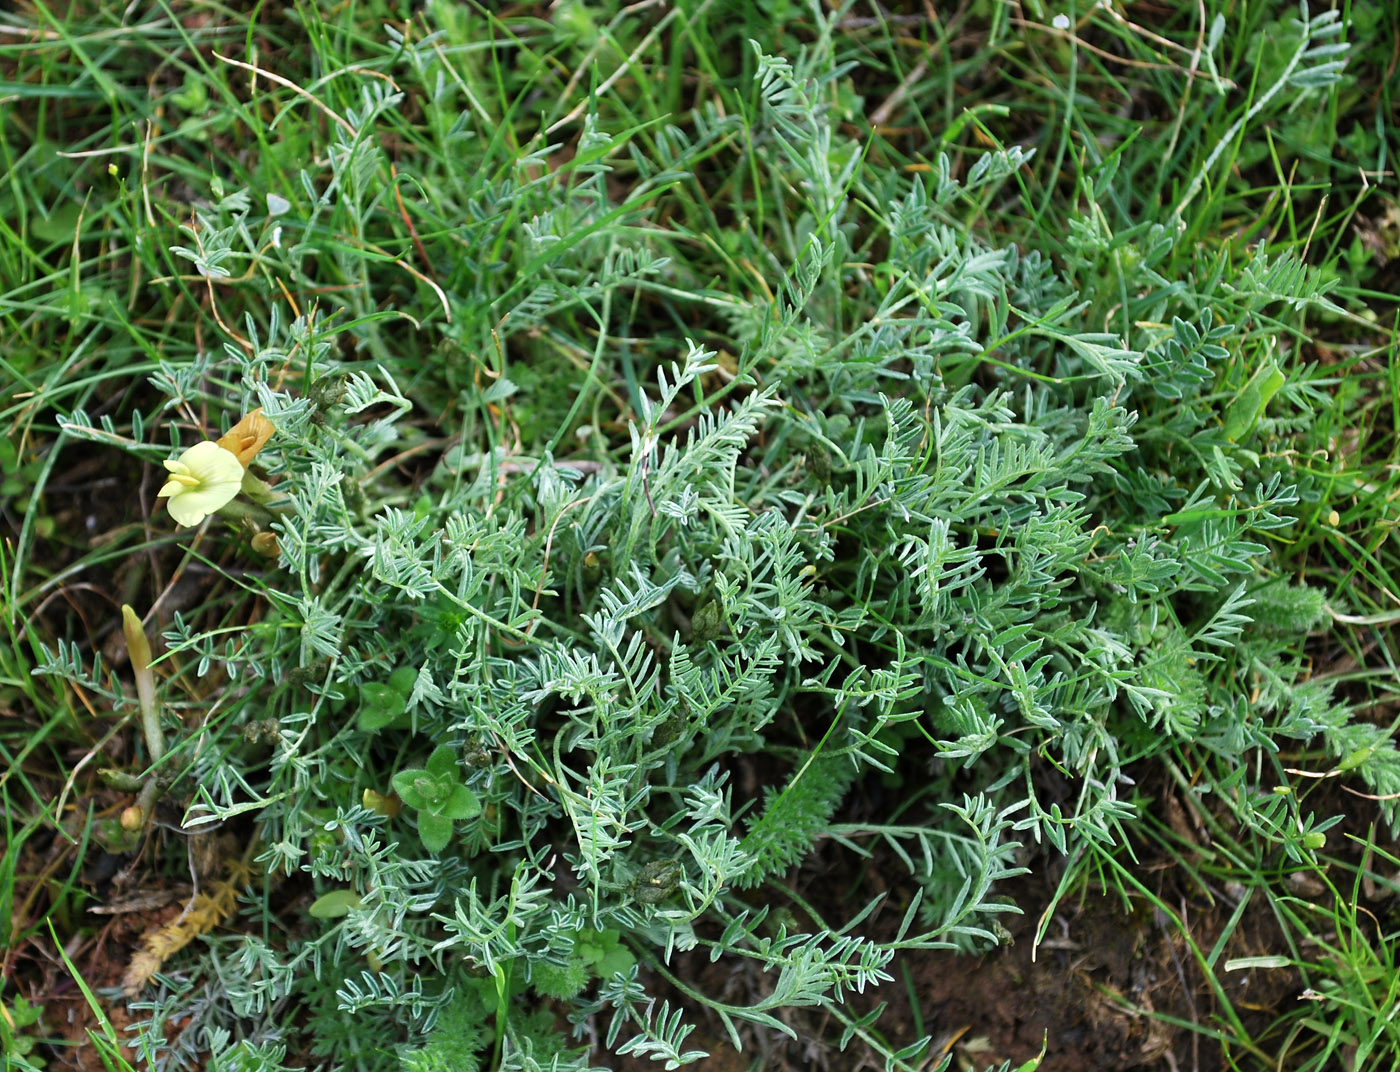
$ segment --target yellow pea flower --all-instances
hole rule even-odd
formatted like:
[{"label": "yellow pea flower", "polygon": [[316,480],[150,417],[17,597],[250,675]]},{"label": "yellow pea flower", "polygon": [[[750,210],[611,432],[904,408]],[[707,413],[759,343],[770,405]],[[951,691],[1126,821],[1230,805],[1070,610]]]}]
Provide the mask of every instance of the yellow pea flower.
[{"label": "yellow pea flower", "polygon": [[212,441],[205,441],[190,447],[176,460],[168,460],[163,463],[172,476],[156,495],[168,498],[168,510],[178,525],[197,526],[207,515],[217,511],[231,501],[239,491],[244,477],[244,466],[236,454]]}]

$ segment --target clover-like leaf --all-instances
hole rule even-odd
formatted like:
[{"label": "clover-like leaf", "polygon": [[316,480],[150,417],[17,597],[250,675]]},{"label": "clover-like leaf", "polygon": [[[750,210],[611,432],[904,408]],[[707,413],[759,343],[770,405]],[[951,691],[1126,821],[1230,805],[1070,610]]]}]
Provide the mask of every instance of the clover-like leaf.
[{"label": "clover-like leaf", "polygon": [[449,745],[440,745],[433,752],[427,761],[427,771],[437,779],[445,779],[452,783],[457,782],[460,776],[460,771],[455,749]]},{"label": "clover-like leaf", "polygon": [[397,772],[391,780],[396,792],[405,804],[413,808],[420,809],[430,806],[430,800],[419,790],[424,781],[432,782],[428,771],[421,769],[408,769]]},{"label": "clover-like leaf", "polygon": [[594,966],[594,971],[599,978],[606,980],[618,973],[627,974],[636,962],[636,958],[627,947],[618,944],[606,952],[603,956]]},{"label": "clover-like leaf", "polygon": [[463,785],[457,785],[453,789],[450,797],[445,803],[435,809],[437,813],[454,820],[461,820],[471,818],[480,813],[481,806],[476,794]]},{"label": "clover-like leaf", "polygon": [[453,820],[443,815],[428,811],[421,811],[418,815],[418,831],[424,846],[429,852],[438,852],[445,848],[451,837],[453,826]]},{"label": "clover-like leaf", "polygon": [[388,679],[387,687],[406,701],[410,696],[418,676],[417,670],[411,666],[404,666],[396,669]]},{"label": "clover-like leaf", "polygon": [[396,706],[395,701],[402,701],[402,696],[389,685],[377,682],[366,682],[359,685],[360,700],[363,704],[392,710]]},{"label": "clover-like leaf", "polygon": [[373,682],[362,683],[359,687],[361,706],[357,721],[357,727],[363,731],[373,731],[393,723],[406,713],[406,698],[394,688],[392,680],[389,685]]}]

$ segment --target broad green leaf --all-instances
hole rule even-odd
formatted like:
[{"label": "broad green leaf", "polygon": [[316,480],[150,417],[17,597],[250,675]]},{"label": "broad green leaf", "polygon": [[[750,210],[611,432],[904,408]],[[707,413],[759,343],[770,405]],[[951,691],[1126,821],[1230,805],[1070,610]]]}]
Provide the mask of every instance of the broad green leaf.
[{"label": "broad green leaf", "polygon": [[454,820],[467,819],[479,814],[481,807],[479,800],[475,794],[465,786],[459,785],[453,789],[450,797],[446,803],[435,810],[440,814]]},{"label": "broad green leaf", "polygon": [[331,919],[340,918],[348,914],[352,909],[360,906],[362,899],[355,891],[347,889],[332,890],[318,898],[308,909],[311,916],[321,919]]},{"label": "broad green leaf", "polygon": [[395,670],[388,680],[387,687],[400,698],[402,710],[402,704],[411,694],[419,672],[413,666],[403,666]]},{"label": "broad green leaf", "polygon": [[1285,383],[1285,378],[1273,357],[1269,357],[1254,373],[1227,408],[1224,419],[1224,435],[1232,442],[1236,442],[1250,431],[1263,413],[1269,402]]},{"label": "broad green leaf", "polygon": [[420,780],[430,778],[428,772],[422,769],[406,769],[395,774],[391,780],[395,790],[407,806],[414,808],[423,808],[429,802],[419,791],[417,786]]},{"label": "broad green leaf", "polygon": [[449,745],[440,745],[433,751],[426,764],[428,772],[437,779],[448,778],[455,781],[461,776],[455,749]]},{"label": "broad green leaf", "polygon": [[418,815],[418,830],[424,846],[429,852],[438,852],[445,848],[451,837],[454,820],[442,815],[421,810]]}]

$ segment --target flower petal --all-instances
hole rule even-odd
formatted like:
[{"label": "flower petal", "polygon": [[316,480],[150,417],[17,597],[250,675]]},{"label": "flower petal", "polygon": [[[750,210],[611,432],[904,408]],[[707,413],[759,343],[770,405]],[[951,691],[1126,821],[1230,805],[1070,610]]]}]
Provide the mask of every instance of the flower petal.
[{"label": "flower petal", "polygon": [[202,500],[197,501],[197,495],[174,495],[168,499],[167,506],[172,517],[180,526],[193,527],[203,522],[208,512],[203,506]]},{"label": "flower petal", "polygon": [[168,510],[179,525],[193,526],[202,522],[206,516],[219,510],[234,498],[241,486],[244,470],[237,456],[212,441],[205,441],[192,446],[176,460],[164,463],[173,476],[160,490],[158,496],[168,498]]}]

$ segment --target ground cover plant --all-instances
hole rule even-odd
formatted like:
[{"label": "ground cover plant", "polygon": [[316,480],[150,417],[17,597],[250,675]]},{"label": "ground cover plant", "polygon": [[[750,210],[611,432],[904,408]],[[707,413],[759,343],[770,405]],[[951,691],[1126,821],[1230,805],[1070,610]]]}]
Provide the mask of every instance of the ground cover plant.
[{"label": "ground cover plant", "polygon": [[[1285,4],[924,6],[668,4],[268,3],[246,12],[209,5],[27,4],[0,25],[0,291],[6,424],[0,724],[6,840],[0,876],[0,1038],[14,1067],[553,1069],[663,1066],[969,1068],[1095,1067],[1372,1068],[1400,1061],[1391,1011],[1400,757],[1393,746],[1396,474],[1391,136],[1394,12]],[[1013,995],[979,1027],[948,991],[982,972]]]}]

